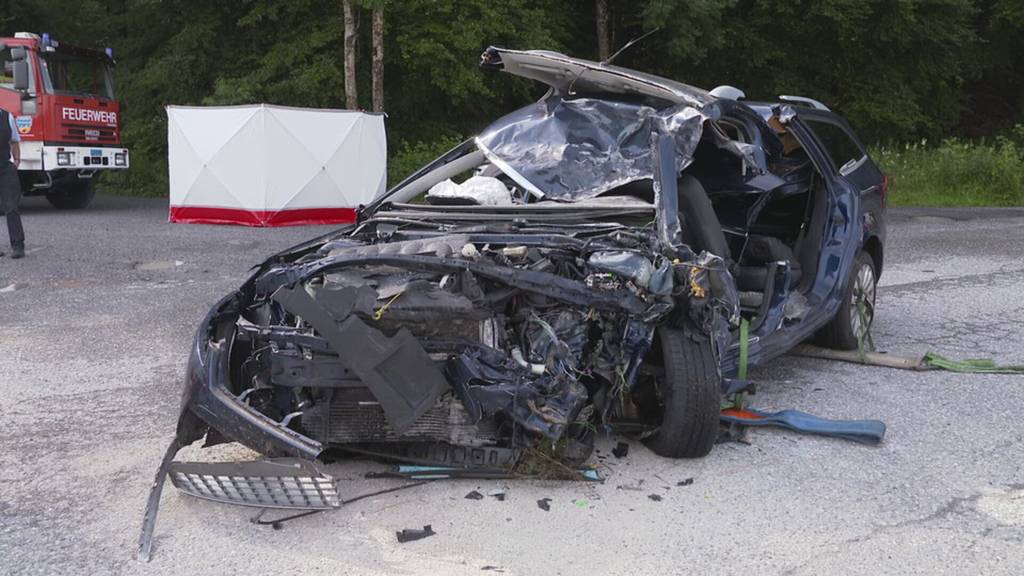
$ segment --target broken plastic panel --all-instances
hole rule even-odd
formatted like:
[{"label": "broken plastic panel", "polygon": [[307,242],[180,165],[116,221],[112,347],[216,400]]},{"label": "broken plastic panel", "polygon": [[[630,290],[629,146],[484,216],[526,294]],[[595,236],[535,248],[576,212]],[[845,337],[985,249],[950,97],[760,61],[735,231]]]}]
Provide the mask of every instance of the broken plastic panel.
[{"label": "broken plastic panel", "polygon": [[332,509],[342,506],[333,477],[322,474],[309,462],[297,460],[270,460],[266,461],[219,463],[175,462],[170,465],[169,475],[174,486],[183,492],[195,497],[224,503],[265,508],[304,509]]}]

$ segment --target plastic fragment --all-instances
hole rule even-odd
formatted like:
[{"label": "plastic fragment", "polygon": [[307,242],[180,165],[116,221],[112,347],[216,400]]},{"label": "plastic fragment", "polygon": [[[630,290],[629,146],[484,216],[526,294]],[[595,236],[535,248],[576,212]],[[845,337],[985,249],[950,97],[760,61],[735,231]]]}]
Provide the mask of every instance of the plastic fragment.
[{"label": "plastic fragment", "polygon": [[639,479],[636,484],[621,484],[617,486],[617,489],[622,490],[637,491],[641,491],[643,490],[642,486],[645,479]]},{"label": "plastic fragment", "polygon": [[622,458],[628,455],[629,449],[629,444],[622,442],[618,442],[614,449],[613,447],[612,454],[617,458]]},{"label": "plastic fragment", "polygon": [[396,536],[399,543],[404,543],[422,539],[437,534],[432,529],[432,525],[426,525],[421,529],[405,529],[396,532]]},{"label": "plastic fragment", "polygon": [[542,510],[546,511],[550,511],[550,506],[551,498],[544,498],[537,500],[537,506]]},{"label": "plastic fragment", "polygon": [[479,492],[474,490],[465,495],[465,499],[476,500],[481,500],[485,497]]}]

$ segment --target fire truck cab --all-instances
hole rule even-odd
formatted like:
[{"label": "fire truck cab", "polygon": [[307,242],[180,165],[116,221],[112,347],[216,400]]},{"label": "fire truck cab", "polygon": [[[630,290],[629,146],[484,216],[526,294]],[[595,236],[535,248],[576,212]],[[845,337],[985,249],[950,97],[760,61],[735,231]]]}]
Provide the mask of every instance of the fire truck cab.
[{"label": "fire truck cab", "polygon": [[97,176],[106,171],[127,169],[130,165],[129,151],[121,145],[120,105],[115,99],[112,74],[114,63],[112,48],[102,51],[73,46],[58,42],[48,36],[21,32],[10,38],[0,38],[0,106],[14,116],[20,137],[21,161],[18,172],[25,195],[45,195],[54,207],[76,209],[85,208],[93,198]]}]

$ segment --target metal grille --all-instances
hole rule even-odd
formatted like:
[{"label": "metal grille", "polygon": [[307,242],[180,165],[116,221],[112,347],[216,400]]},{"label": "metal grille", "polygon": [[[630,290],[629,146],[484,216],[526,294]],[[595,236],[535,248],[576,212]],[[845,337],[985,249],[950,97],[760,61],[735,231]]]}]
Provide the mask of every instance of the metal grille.
[{"label": "metal grille", "polygon": [[226,503],[267,508],[310,509],[328,509],[340,507],[341,503],[333,477],[322,474],[308,462],[293,460],[274,460],[266,461],[230,463],[211,463],[173,462],[170,468],[169,475],[175,487],[191,496]]},{"label": "metal grille", "polygon": [[302,420],[303,426],[309,435],[320,442],[338,444],[377,442],[441,441],[457,445],[475,446],[492,444],[497,436],[492,422],[486,421],[476,424],[471,421],[465,409],[457,399],[447,396],[416,420],[412,426],[401,435],[396,434],[388,424],[382,408],[376,402],[334,401],[328,405],[321,404],[305,413]]},{"label": "metal grille", "polygon": [[66,140],[73,141],[83,141],[105,143],[116,143],[117,139],[113,128],[67,123],[61,124],[65,132],[63,136]]},{"label": "metal grille", "polygon": [[75,141],[81,140],[104,143],[113,143],[119,140],[113,129],[99,126],[91,126],[83,124],[72,124],[66,123],[60,125],[66,132],[62,134],[65,139]]}]

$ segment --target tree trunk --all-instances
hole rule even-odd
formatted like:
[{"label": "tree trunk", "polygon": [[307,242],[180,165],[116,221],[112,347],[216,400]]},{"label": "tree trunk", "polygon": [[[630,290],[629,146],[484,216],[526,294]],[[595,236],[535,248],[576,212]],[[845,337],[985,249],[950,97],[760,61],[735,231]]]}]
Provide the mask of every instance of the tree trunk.
[{"label": "tree trunk", "polygon": [[356,75],[358,28],[358,22],[356,12],[351,0],[344,0],[343,4],[344,16],[344,74],[345,104],[347,109],[358,109],[359,105]]},{"label": "tree trunk", "polygon": [[595,0],[596,22],[596,27],[598,47],[598,58],[602,61],[608,58],[611,53],[611,47],[609,25],[608,0]]},{"label": "tree trunk", "polygon": [[381,6],[373,9],[372,16],[372,60],[371,64],[372,82],[372,111],[382,113],[384,104],[384,87],[383,83],[384,67],[384,8]]}]

